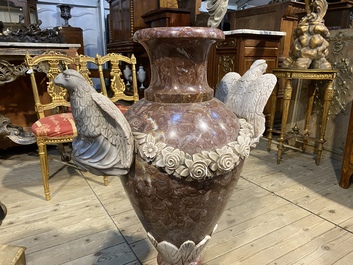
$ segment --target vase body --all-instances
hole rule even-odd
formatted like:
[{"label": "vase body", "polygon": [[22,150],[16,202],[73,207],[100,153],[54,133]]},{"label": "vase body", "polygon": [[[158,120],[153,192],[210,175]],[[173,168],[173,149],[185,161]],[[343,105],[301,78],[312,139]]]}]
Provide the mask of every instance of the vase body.
[{"label": "vase body", "polygon": [[[227,144],[238,140],[240,123],[237,117],[220,101],[213,97],[215,91],[207,85],[207,58],[210,47],[216,41],[224,38],[223,32],[217,29],[207,28],[179,27],[181,28],[151,28],[137,31],[134,36],[134,40],[140,42],[148,53],[151,65],[151,79],[149,87],[145,91],[145,97],[133,105],[125,114],[138,145],[134,162],[128,175],[121,178],[125,190],[141,222],[155,245],[161,241],[179,248],[186,242],[200,246],[212,233],[239,178],[244,159],[227,157]],[[196,250],[193,257],[188,254],[182,254],[184,261],[174,263],[165,259],[159,248],[158,264],[202,264],[199,253],[202,248]],[[219,157],[224,158],[220,163]],[[236,161],[236,167],[232,166]]]}]

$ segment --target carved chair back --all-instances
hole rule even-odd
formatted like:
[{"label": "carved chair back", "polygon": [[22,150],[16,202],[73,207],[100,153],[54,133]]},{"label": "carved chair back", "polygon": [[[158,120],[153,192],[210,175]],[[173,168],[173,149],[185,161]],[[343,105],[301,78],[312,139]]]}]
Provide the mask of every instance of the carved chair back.
[{"label": "carved chair back", "polygon": [[[136,59],[134,55],[129,58],[129,57],[114,53],[110,53],[103,56],[97,54],[95,63],[98,67],[98,71],[101,87],[101,91],[105,96],[109,97],[112,102],[116,102],[122,100],[137,102],[139,99],[137,84],[136,69]],[[121,69],[123,64],[128,65],[131,69],[131,86],[130,95],[127,94],[126,87]],[[108,77],[109,82],[108,89],[105,81]],[[105,75],[109,72],[109,76]]]},{"label": "carved chair back", "polygon": [[89,82],[92,87],[94,85],[92,80],[91,77],[91,71],[89,67],[90,64],[96,64],[96,58],[81,54],[80,55],[76,55],[75,59],[77,66],[78,64],[80,74]]},{"label": "carved chair back", "polygon": [[[74,58],[67,55],[51,51],[32,57],[27,52],[25,59],[28,69],[27,73],[29,73],[32,87],[35,105],[35,108],[38,118],[43,118],[49,115],[64,112],[70,107],[69,96],[67,90],[54,84],[54,78],[64,70],[69,68],[79,70],[79,66]],[[41,72],[45,74],[45,76],[36,74]]]}]

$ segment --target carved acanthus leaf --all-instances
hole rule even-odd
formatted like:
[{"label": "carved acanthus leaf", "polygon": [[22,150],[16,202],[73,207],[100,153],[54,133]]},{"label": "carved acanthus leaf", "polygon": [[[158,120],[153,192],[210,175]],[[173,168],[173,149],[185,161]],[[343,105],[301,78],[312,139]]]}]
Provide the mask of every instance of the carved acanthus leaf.
[{"label": "carved acanthus leaf", "polygon": [[156,249],[163,259],[168,264],[179,265],[183,265],[190,264],[196,260],[199,256],[201,252],[217,228],[217,224],[210,235],[206,235],[204,239],[197,244],[190,240],[185,241],[179,248],[167,241],[157,242],[153,236],[149,232],[147,235],[150,240]]}]

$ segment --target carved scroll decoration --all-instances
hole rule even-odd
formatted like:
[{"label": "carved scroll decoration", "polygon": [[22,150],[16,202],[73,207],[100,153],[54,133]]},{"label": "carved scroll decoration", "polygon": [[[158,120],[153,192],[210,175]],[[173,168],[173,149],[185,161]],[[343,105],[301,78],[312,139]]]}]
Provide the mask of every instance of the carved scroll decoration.
[{"label": "carved scroll decoration", "polygon": [[[344,32],[340,31],[334,36],[332,36],[327,39],[330,44],[330,53],[331,55],[328,59],[332,66],[332,68],[338,70],[336,78],[333,83],[334,89],[334,94],[333,99],[331,103],[330,114],[336,115],[341,112],[345,112],[348,101],[352,99],[353,95],[353,91],[351,87],[353,80],[353,64],[352,59],[345,57],[345,55],[350,53],[346,50],[349,49],[349,44],[353,45],[353,35],[349,35]],[[317,107],[320,109],[323,102],[315,101],[315,105],[321,105]]]},{"label": "carved scroll decoration", "polygon": [[26,72],[27,69],[24,63],[15,66],[7,61],[3,60],[0,60],[0,85],[1,85],[12,82],[18,78],[20,76],[24,76]]},{"label": "carved scroll decoration", "polygon": [[36,142],[36,141],[35,137],[32,132],[25,132],[21,126],[13,126],[10,119],[0,114],[0,139],[7,138],[18,144],[25,145],[32,144]]},{"label": "carved scroll decoration", "polygon": [[234,56],[224,55],[225,56],[220,56],[218,62],[218,67],[217,80],[221,80],[227,73],[232,72],[235,67],[234,58]]}]

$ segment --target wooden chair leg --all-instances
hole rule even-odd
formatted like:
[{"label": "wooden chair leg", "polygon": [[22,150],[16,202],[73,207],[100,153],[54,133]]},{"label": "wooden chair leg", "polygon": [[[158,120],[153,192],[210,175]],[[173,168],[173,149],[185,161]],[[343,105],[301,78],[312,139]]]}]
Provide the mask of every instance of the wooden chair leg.
[{"label": "wooden chair leg", "polygon": [[67,152],[63,143],[57,145],[61,156],[61,160],[64,162],[69,162],[71,159],[71,154],[68,152]]},{"label": "wooden chair leg", "polygon": [[109,180],[108,176],[103,176],[104,184],[104,186],[108,186]]},{"label": "wooden chair leg", "polygon": [[41,142],[37,142],[41,168],[42,178],[45,196],[46,200],[50,200],[51,199],[49,187],[49,169],[48,165],[47,148],[45,143]]}]

